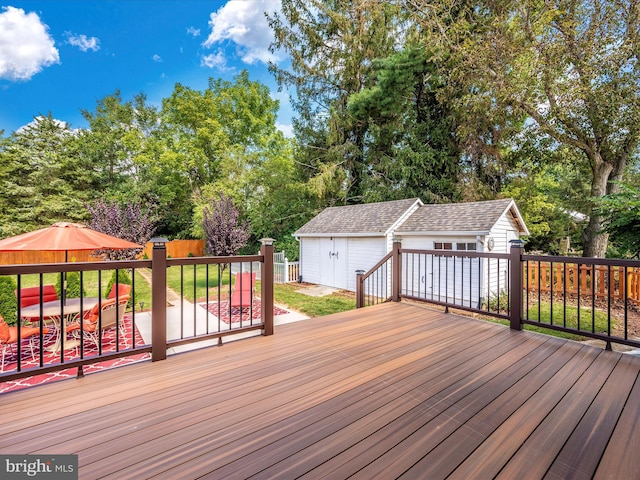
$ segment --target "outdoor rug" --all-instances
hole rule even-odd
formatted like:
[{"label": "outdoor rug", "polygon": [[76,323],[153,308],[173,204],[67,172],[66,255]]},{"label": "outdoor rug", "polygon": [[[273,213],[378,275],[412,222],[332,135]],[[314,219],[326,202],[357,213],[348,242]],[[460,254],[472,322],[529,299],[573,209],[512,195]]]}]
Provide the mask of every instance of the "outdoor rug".
[{"label": "outdoor rug", "polygon": [[[0,393],[13,391],[62,379],[73,378],[77,377],[77,367],[24,378],[12,381],[0,382]],[[112,360],[85,365],[83,369],[84,374],[89,374],[94,372],[142,361],[151,357],[148,353],[142,353]],[[132,342],[132,328],[131,315],[127,314],[124,317],[126,335],[119,338],[120,350],[125,350],[131,348]],[[116,334],[115,329],[109,329],[103,333],[103,353],[116,352]],[[36,350],[36,361],[32,360],[27,340],[24,340],[22,346],[22,359],[21,366],[25,369],[38,366],[38,355]],[[17,355],[9,350],[5,359],[4,373],[15,371],[16,365],[15,356]],[[60,363],[60,352],[50,352],[44,351],[44,365]],[[94,343],[85,339],[85,358],[89,358],[99,353]],[[77,358],[75,349],[70,349],[65,351],[64,361],[69,361]],[[135,341],[137,346],[146,345],[136,327]],[[45,338],[45,347],[53,342],[53,337]]]},{"label": "outdoor rug", "polygon": [[[230,308],[229,301],[202,303],[198,304],[203,308],[207,309],[209,312],[217,317],[226,324],[239,323],[250,325],[260,323],[261,319],[261,301],[253,298],[252,307],[247,306],[242,308],[236,307]],[[291,313],[274,305],[274,316],[282,315]]]}]

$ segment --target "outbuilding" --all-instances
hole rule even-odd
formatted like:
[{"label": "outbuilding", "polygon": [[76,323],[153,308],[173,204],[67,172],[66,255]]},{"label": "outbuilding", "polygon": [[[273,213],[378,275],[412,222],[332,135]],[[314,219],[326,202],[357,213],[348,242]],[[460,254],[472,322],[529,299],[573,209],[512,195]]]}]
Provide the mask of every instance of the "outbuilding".
[{"label": "outbuilding", "polygon": [[[509,253],[511,241],[530,234],[513,199],[508,199],[451,204],[435,204],[425,205],[418,209],[396,229],[395,235],[405,249],[416,249],[451,252],[470,252]],[[446,256],[425,255],[404,257],[403,271],[406,275],[402,294],[418,297],[464,304],[472,308],[480,308],[485,300],[499,297],[508,284],[508,262],[459,256]]]},{"label": "outbuilding", "polygon": [[413,213],[424,204],[417,198],[402,200],[334,207],[328,207],[295,232],[294,237],[300,242],[300,274],[302,281],[348,290],[355,291],[356,287],[355,271],[361,269],[366,271],[373,266],[391,249],[395,230]]},{"label": "outbuilding", "polygon": [[[402,247],[410,249],[493,252],[508,253],[509,242],[529,233],[515,202],[511,199],[451,204],[425,204],[418,198],[402,200],[327,208],[294,233],[300,244],[300,273],[303,281],[354,291],[356,287],[356,271],[370,269],[391,250],[394,239],[402,241]],[[426,274],[423,268],[419,288],[433,288],[433,271]],[[477,285],[477,289],[484,290],[490,287]]]}]

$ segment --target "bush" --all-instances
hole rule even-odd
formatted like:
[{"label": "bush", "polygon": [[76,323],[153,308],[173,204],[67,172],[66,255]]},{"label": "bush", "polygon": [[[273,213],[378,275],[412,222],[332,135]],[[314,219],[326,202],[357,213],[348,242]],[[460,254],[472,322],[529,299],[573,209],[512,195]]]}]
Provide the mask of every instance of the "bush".
[{"label": "bush", "polygon": [[17,287],[15,280],[11,277],[0,277],[0,313],[7,323],[11,325],[17,323],[17,299],[15,295],[15,291]]},{"label": "bush", "polygon": [[[65,298],[76,298],[80,297],[80,272],[66,272],[66,287]],[[60,275],[58,275],[55,287],[59,298],[62,299],[62,290],[60,282],[61,280]],[[87,293],[83,287],[82,291],[82,295],[86,297]]]}]

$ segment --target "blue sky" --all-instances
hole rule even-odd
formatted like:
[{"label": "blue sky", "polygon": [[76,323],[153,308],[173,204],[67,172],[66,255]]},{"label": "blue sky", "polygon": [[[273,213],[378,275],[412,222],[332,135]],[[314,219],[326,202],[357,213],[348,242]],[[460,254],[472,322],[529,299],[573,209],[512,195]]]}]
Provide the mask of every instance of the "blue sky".
[{"label": "blue sky", "polygon": [[267,61],[286,62],[286,56],[269,54],[268,48],[272,35],[262,12],[279,10],[280,0],[44,0],[36,1],[0,0],[0,128],[7,135],[32,121],[35,116],[51,113],[55,118],[69,123],[72,128],[87,127],[80,110],[94,111],[97,101],[119,89],[124,100],[128,100],[138,93],[145,93],[150,104],[160,106],[161,99],[169,96],[177,82],[195,89],[204,90],[210,77],[230,80],[243,69],[248,70],[252,80],[260,81],[271,89],[272,97],[280,100],[279,128],[290,136],[292,114],[286,92],[278,92],[274,79],[267,69]]}]

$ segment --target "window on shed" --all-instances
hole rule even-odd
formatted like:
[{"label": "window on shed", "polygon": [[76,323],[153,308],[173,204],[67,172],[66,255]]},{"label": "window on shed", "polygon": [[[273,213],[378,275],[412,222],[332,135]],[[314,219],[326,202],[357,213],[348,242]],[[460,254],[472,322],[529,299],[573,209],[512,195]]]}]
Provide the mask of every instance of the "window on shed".
[{"label": "window on shed", "polygon": [[453,247],[452,243],[448,242],[434,242],[434,249],[437,250],[451,250],[454,248]]},{"label": "window on shed", "polygon": [[476,251],[477,247],[475,242],[471,242],[467,243],[457,243],[455,248],[459,251]]}]

